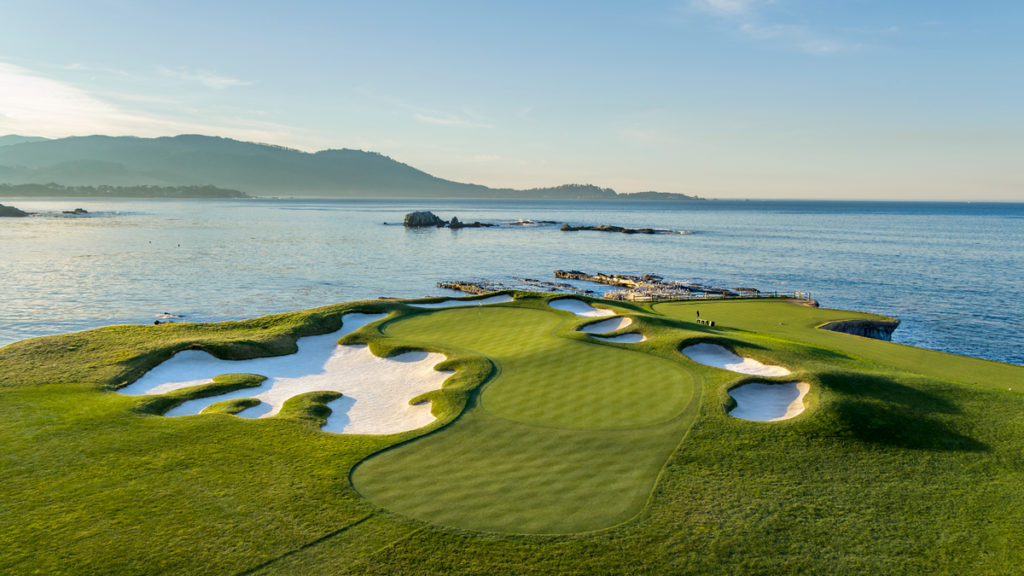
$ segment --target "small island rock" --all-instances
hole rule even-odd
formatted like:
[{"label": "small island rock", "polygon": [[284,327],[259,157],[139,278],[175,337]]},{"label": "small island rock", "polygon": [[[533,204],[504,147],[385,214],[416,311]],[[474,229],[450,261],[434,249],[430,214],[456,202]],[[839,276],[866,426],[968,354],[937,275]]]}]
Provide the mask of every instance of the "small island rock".
[{"label": "small island rock", "polygon": [[0,217],[25,217],[29,214],[25,212],[12,206],[7,206],[0,203]]},{"label": "small island rock", "polygon": [[445,225],[445,221],[440,218],[431,212],[427,211],[417,211],[406,214],[404,221],[404,227],[441,227]]}]

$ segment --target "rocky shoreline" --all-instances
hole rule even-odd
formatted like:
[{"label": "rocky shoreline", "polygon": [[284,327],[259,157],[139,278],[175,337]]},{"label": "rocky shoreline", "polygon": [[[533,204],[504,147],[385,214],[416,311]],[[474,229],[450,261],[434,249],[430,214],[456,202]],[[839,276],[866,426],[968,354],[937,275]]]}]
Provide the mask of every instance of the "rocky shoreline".
[{"label": "rocky shoreline", "polygon": [[849,334],[863,337],[886,341],[891,341],[892,335],[900,323],[900,319],[894,319],[887,321],[857,320],[830,322],[819,327],[822,329]]},{"label": "rocky shoreline", "polygon": [[[719,288],[693,283],[670,281],[656,274],[630,275],[597,273],[593,274],[574,270],[556,270],[553,275],[560,279],[582,281],[620,288],[603,294],[563,282],[554,282],[518,277],[513,278],[519,285],[510,285],[495,281],[447,281],[437,283],[437,287],[477,295],[504,290],[517,290],[573,293],[583,295],[593,295],[610,300],[627,301],[647,301],[746,298],[773,298],[788,299],[805,306],[818,307],[818,302],[810,298],[810,292],[797,291],[792,293],[764,292],[754,288]],[[900,324],[900,319],[893,318],[885,321],[863,320],[837,321],[821,325],[821,329],[891,342],[893,333]],[[714,322],[698,318],[697,322],[714,327]]]},{"label": "rocky shoreline", "polygon": [[696,283],[672,281],[655,274],[631,275],[597,273],[593,274],[575,270],[555,270],[554,275],[557,279],[586,282],[618,288],[603,293],[566,282],[554,282],[529,278],[513,277],[514,283],[486,280],[469,281],[465,280],[451,280],[437,283],[437,287],[473,294],[480,294],[504,290],[515,290],[571,293],[596,296],[611,300],[641,302],[719,298],[785,298],[806,306],[817,307],[818,303],[811,298],[809,292],[798,291],[790,293],[764,292],[750,287],[732,288],[714,287]]},{"label": "rocky shoreline", "polygon": [[635,275],[605,274],[600,272],[590,274],[575,270],[555,270],[555,278],[584,281],[617,287],[621,289],[605,293],[604,298],[625,301],[646,301],[680,299],[686,299],[698,297],[738,297],[742,295],[757,296],[761,294],[757,289],[748,288],[736,289],[719,288],[692,283],[669,281],[658,275],[653,274]]}]

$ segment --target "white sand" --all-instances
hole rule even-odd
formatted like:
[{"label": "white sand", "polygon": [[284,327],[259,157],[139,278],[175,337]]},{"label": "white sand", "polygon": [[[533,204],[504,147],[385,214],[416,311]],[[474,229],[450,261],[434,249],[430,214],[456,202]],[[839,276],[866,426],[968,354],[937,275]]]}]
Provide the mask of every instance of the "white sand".
[{"label": "white sand", "polygon": [[513,301],[513,297],[506,294],[502,294],[477,300],[465,300],[451,299],[435,303],[409,303],[410,306],[425,308],[441,308],[459,306],[488,305],[489,304],[508,303]]},{"label": "white sand", "polygon": [[737,405],[729,414],[740,419],[756,421],[778,421],[793,418],[804,411],[803,399],[810,389],[809,384],[802,382],[790,382],[781,384],[751,383],[745,384],[729,390],[729,394],[736,400]]},{"label": "white sand", "polygon": [[629,333],[611,337],[592,336],[594,339],[603,341],[619,343],[638,343],[646,341],[645,335],[638,333]]},{"label": "white sand", "polygon": [[781,366],[763,364],[753,359],[740,357],[722,346],[709,343],[699,343],[683,349],[682,353],[692,360],[698,363],[731,371],[746,374],[775,377],[789,375],[790,371],[786,368]]},{"label": "white sand", "polygon": [[549,302],[549,306],[556,309],[569,312],[581,317],[602,317],[616,315],[612,310],[595,308],[583,301],[571,298],[560,298]]},{"label": "white sand", "polygon": [[239,390],[218,396],[189,401],[167,412],[166,416],[197,414],[214,403],[236,398],[258,398],[262,404],[240,412],[238,416],[251,418],[271,416],[277,413],[286,400],[298,394],[315,391],[334,391],[342,393],[343,397],[327,404],[333,411],[324,427],[326,431],[357,434],[387,434],[416,429],[433,421],[429,403],[409,405],[410,400],[426,392],[440,388],[451,372],[433,370],[434,366],[446,358],[439,353],[411,352],[387,359],[375,357],[366,346],[338,346],[336,340],[366,324],[383,318],[387,315],[348,314],[344,316],[342,329],[335,333],[299,339],[297,353],[285,356],[238,361],[220,360],[203,351],[183,351],[155,368],[131,385],[118,391],[127,394],[158,394],[190,386],[208,383],[215,376],[228,373],[251,373],[267,376],[267,380],[259,387]]},{"label": "white sand", "polygon": [[173,357],[152,369],[131,385],[121,388],[117,392],[128,395],[161,394],[174,390],[207,383],[216,376],[229,373],[259,374],[264,376],[279,375],[293,377],[308,374],[311,366],[321,366],[335,348],[339,339],[370,323],[385,318],[386,314],[352,314],[343,315],[341,328],[333,333],[303,338],[297,340],[298,352],[290,355],[237,361],[221,360],[204,351],[188,350],[177,353]]},{"label": "white sand", "polygon": [[602,334],[616,331],[625,328],[632,324],[632,319],[625,317],[616,317],[610,319],[592,323],[582,327],[580,331],[591,334]]},{"label": "white sand", "polygon": [[[599,334],[604,334],[622,329],[632,324],[632,319],[624,317],[615,317],[610,319],[588,324],[578,330],[592,335]],[[603,341],[621,343],[638,343],[646,341],[646,336],[640,333],[629,333],[610,337],[592,336],[594,339]]]}]

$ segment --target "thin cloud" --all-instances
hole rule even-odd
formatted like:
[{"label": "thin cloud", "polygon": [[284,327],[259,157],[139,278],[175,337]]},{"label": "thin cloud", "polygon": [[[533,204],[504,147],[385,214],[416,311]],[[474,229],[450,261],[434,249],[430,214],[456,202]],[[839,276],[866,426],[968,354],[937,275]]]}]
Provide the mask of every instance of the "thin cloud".
[{"label": "thin cloud", "polygon": [[721,17],[734,17],[749,14],[757,3],[757,0],[691,0],[691,6],[700,11]]},{"label": "thin cloud", "polygon": [[812,54],[828,54],[850,49],[849,45],[823,37],[819,36],[804,26],[794,25],[764,25],[752,23],[744,23],[739,26],[738,30],[751,39],[762,41],[784,41],[795,45],[802,51]]},{"label": "thin cloud", "polygon": [[849,50],[857,47],[826,36],[804,25],[768,22],[761,14],[761,8],[774,2],[770,0],[691,0],[689,4],[691,9],[710,15],[734,27],[737,32],[750,39],[760,42],[775,42],[788,44],[808,54],[825,55]]},{"label": "thin cloud", "polygon": [[209,88],[217,90],[222,90],[227,88],[252,85],[252,82],[238,79],[232,77],[226,76],[202,69],[192,69],[185,67],[178,67],[172,68],[160,67],[159,72],[163,75],[168,77],[186,81],[198,83]]},{"label": "thin cloud", "polygon": [[471,127],[478,128],[493,128],[492,125],[462,118],[452,115],[446,115],[442,116],[419,113],[415,113],[414,116],[417,120],[425,123],[449,126]]},{"label": "thin cloud", "polygon": [[468,108],[463,108],[462,114],[457,114],[440,111],[409,102],[402,98],[389,94],[380,94],[366,87],[358,87],[355,91],[367,99],[377,103],[383,103],[409,114],[416,120],[423,123],[444,126],[492,129],[493,125],[481,119],[481,115]]},{"label": "thin cloud", "polygon": [[44,136],[63,136],[69,133],[98,133],[111,128],[117,131],[123,131],[137,122],[135,118],[73,86],[38,75],[24,68],[0,62],[0,83],[5,87],[0,93],[0,133],[21,133]]},{"label": "thin cloud", "polygon": [[288,128],[265,122],[254,122],[249,118],[234,118],[217,125],[208,124],[173,115],[139,111],[113,103],[74,85],[47,77],[20,66],[0,62],[0,134],[21,134],[57,138],[75,135],[131,135],[149,137],[191,133],[217,134],[252,141],[268,141],[286,143],[296,139]]}]

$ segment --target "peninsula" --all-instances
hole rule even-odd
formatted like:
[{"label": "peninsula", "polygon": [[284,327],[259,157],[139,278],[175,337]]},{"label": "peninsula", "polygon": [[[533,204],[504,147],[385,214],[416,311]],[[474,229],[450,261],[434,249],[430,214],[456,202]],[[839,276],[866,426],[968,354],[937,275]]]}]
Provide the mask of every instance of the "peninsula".
[{"label": "peninsula", "polygon": [[[1024,510],[1020,489],[1024,435],[1015,433],[1024,407],[1024,367],[966,358],[819,328],[893,322],[890,318],[761,298],[706,301],[619,302],[566,294],[505,292],[471,298],[361,301],[237,322],[117,326],[23,341],[0,348],[0,535],[0,564],[7,573],[201,574],[418,573],[471,574],[636,573],[638,565],[657,574],[1013,573],[1024,561],[1024,549],[1013,545]],[[58,555],[46,534],[64,534]]]}]

